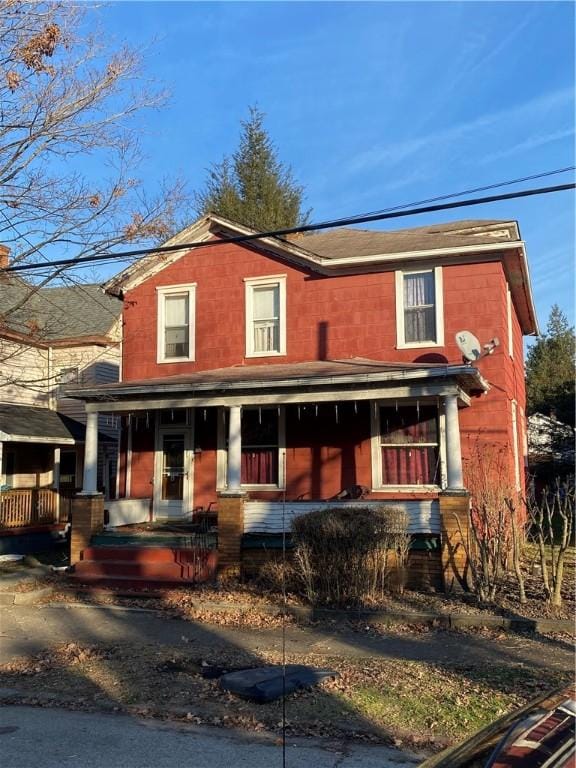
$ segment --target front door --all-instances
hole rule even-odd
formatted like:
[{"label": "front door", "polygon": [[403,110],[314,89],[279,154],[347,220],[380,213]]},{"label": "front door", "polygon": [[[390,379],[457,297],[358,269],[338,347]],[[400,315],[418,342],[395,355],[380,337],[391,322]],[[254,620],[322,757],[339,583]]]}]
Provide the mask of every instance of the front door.
[{"label": "front door", "polygon": [[159,427],[157,441],[154,493],[154,518],[181,518],[192,510],[192,480],[193,454],[190,443],[190,432],[189,428],[176,429]]}]

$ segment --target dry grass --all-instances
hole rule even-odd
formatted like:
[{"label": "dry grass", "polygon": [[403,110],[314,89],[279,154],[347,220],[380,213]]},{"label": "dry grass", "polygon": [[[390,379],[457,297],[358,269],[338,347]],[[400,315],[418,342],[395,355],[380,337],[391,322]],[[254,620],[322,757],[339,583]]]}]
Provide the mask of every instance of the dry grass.
[{"label": "dry grass", "polygon": [[[288,733],[292,735],[332,736],[436,749],[460,739],[507,711],[527,701],[543,689],[558,684],[569,676],[550,671],[544,683],[539,674],[518,665],[494,665],[489,668],[474,666],[458,667],[370,658],[349,660],[316,654],[289,658],[288,662],[333,668],[340,676],[313,689],[293,693],[287,700]],[[72,708],[121,711],[165,719],[185,720],[204,725],[226,726],[279,733],[282,708],[281,701],[260,705],[243,701],[220,689],[218,681],[202,677],[202,663],[228,667],[252,666],[256,663],[280,663],[279,652],[262,652],[257,659],[242,650],[217,653],[208,647],[195,646],[191,653],[150,645],[113,646],[85,646],[69,643],[32,657],[19,659],[0,667],[0,686],[19,689],[29,703],[41,703],[48,694],[55,697],[56,704]]]}]

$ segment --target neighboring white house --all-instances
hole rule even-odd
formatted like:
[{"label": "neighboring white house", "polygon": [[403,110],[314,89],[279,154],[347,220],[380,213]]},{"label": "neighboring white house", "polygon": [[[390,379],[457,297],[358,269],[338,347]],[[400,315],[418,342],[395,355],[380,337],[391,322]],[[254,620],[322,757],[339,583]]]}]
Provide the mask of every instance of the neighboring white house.
[{"label": "neighboring white house", "polygon": [[[83,404],[66,397],[66,387],[72,385],[90,385],[114,382],[119,380],[121,332],[121,301],[103,293],[98,285],[74,285],[36,290],[32,285],[9,273],[1,273],[6,264],[6,252],[2,247],[0,266],[0,489],[76,488],[81,485],[85,426],[86,419]],[[99,487],[108,495],[113,494],[117,452],[117,424],[109,417],[103,417],[98,426],[103,441],[99,456]]]},{"label": "neighboring white house", "polygon": [[569,463],[573,464],[575,453],[574,447],[575,437],[575,430],[570,426],[560,421],[553,415],[547,416],[541,413],[537,413],[528,417],[528,452],[530,464],[545,462],[559,462],[565,464]]}]

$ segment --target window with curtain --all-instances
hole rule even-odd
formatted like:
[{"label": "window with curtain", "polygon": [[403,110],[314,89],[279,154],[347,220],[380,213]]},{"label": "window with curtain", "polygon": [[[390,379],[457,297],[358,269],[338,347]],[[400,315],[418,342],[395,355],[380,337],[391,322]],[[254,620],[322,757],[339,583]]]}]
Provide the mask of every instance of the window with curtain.
[{"label": "window with curtain", "polygon": [[286,354],[286,281],[285,276],[274,276],[274,278],[246,278],[246,356],[251,357],[281,355]]},{"label": "window with curtain", "polygon": [[186,361],[193,361],[195,353],[194,324],[195,310],[195,298],[196,284],[192,283],[187,285],[164,286],[157,289],[158,294],[157,327],[157,362]]},{"label": "window with curtain", "polygon": [[279,304],[279,284],[267,286],[253,286],[253,348],[255,353],[280,351],[279,336],[280,325]]},{"label": "window with curtain", "polygon": [[269,409],[251,409],[243,408],[242,413],[242,422],[241,429],[242,433],[241,480],[242,485],[278,485],[279,430],[278,425],[279,416],[277,408]]},{"label": "window with curtain", "polygon": [[404,337],[405,343],[425,342],[429,341],[435,343],[437,339],[436,318],[435,275],[433,270],[429,271],[403,274]]},{"label": "window with curtain", "polygon": [[172,358],[189,357],[189,296],[187,292],[182,294],[172,294],[164,296],[164,357],[167,359]]},{"label": "window with curtain", "polygon": [[383,485],[440,485],[440,479],[438,412],[435,406],[417,404],[379,407],[380,443]]}]

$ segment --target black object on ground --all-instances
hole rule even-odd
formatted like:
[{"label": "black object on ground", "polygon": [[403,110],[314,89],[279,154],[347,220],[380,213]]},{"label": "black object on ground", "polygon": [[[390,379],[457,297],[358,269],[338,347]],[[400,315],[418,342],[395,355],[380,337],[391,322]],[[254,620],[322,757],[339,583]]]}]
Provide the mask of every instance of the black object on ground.
[{"label": "black object on ground", "polygon": [[290,664],[285,666],[286,680],[283,686],[283,666],[275,665],[232,672],[221,677],[220,684],[223,689],[231,692],[243,698],[260,703],[270,702],[282,697],[283,693],[289,694],[299,689],[313,686],[321,682],[325,679],[337,677],[338,673],[332,670],[324,669],[317,669],[303,665]]}]

